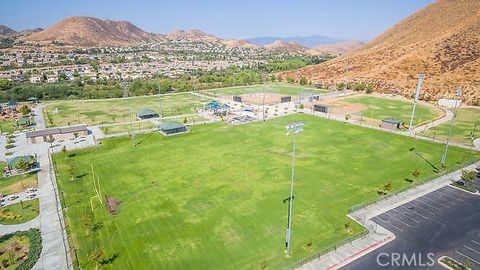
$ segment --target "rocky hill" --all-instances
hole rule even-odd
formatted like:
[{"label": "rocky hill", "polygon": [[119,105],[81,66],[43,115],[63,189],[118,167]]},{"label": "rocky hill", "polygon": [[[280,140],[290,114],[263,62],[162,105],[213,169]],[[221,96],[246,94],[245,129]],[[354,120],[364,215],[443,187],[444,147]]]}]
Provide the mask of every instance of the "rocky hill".
[{"label": "rocky hill", "polygon": [[417,73],[426,73],[422,95],[424,99],[437,99],[450,96],[459,85],[463,87],[463,99],[471,104],[478,104],[480,97],[480,30],[480,0],[439,0],[410,16],[358,50],[324,63],[289,72],[278,74],[282,77],[293,77],[299,80],[303,75],[313,82],[328,85],[332,85],[346,80],[356,82],[367,82],[375,85],[378,92],[402,94],[406,96],[411,96],[415,89]]},{"label": "rocky hill", "polygon": [[187,30],[189,31],[182,30],[178,30],[167,34],[166,37],[168,40],[177,41],[204,42],[208,42],[215,43],[220,42],[219,38],[213,35],[207,34],[198,29],[194,29],[192,30]]},{"label": "rocky hill", "polygon": [[0,37],[7,37],[15,35],[17,32],[10,28],[4,25],[0,25]]},{"label": "rocky hill", "polygon": [[270,44],[264,46],[265,49],[269,51],[280,52],[293,53],[302,54],[306,54],[308,49],[305,47],[296,43],[292,42],[287,42],[280,40],[278,40]]},{"label": "rocky hill", "polygon": [[119,46],[152,41],[163,39],[163,36],[146,32],[129,22],[125,21],[102,20],[97,18],[89,17],[68,17],[48,29],[35,33],[23,38],[24,41],[36,43],[45,43],[58,42],[70,45],[85,46]]}]

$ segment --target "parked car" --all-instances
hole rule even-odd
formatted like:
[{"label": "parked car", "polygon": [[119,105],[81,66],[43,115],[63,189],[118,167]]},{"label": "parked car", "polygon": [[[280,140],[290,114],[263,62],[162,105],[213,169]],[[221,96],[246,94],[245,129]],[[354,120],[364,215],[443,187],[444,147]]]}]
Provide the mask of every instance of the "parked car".
[{"label": "parked car", "polygon": [[459,185],[460,186],[465,186],[465,182],[461,180],[457,180],[456,182],[455,180],[455,184]]}]

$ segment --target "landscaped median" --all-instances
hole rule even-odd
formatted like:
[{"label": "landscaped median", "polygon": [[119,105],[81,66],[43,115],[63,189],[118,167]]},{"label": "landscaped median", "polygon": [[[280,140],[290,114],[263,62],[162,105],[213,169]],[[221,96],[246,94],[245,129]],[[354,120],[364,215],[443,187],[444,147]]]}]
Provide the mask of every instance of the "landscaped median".
[{"label": "landscaped median", "polygon": [[21,201],[21,202],[10,205],[0,208],[0,224],[8,225],[17,224],[21,224],[31,220],[38,216],[39,212],[39,200],[34,198],[33,200]]},{"label": "landscaped median", "polygon": [[42,249],[42,240],[40,232],[38,229],[31,229],[27,231],[18,231],[14,233],[4,235],[0,237],[0,269],[5,269],[28,270],[32,268],[39,259]]}]

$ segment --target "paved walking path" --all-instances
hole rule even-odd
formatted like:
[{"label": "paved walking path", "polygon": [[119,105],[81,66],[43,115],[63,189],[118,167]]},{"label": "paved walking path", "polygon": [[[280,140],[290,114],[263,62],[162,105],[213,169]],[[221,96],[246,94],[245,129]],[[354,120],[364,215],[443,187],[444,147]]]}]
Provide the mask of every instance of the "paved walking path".
[{"label": "paved walking path", "polygon": [[17,231],[26,231],[32,228],[39,228],[40,226],[40,217],[38,216],[32,220],[26,222],[21,224],[10,225],[6,225],[0,224],[0,231],[2,235],[4,234],[8,234],[13,233]]},{"label": "paved walking path", "polygon": [[414,133],[418,133],[426,130],[439,125],[446,123],[451,121],[454,115],[453,112],[447,109],[443,109],[442,107],[442,109],[445,113],[445,115],[441,118],[428,123],[427,124],[416,127],[413,129]]},{"label": "paved walking path", "polygon": [[371,219],[390,210],[441,188],[450,184],[452,181],[460,178],[462,169],[467,169],[472,170],[476,167],[480,166],[480,162],[458,170],[396,195],[349,214],[348,216],[364,226],[369,230],[368,235],[343,246],[334,251],[326,254],[321,257],[298,268],[311,270],[322,269],[327,269],[331,270],[340,268],[378,248],[386,244],[395,239],[395,235],[381,226],[372,221]]},{"label": "paved walking path", "polygon": [[46,127],[43,116],[43,108],[47,106],[48,105],[36,105],[38,106],[33,109],[34,114],[35,128],[35,130],[42,130],[46,128]]},{"label": "paved walking path", "polygon": [[40,201],[40,229],[42,237],[42,242],[43,246],[41,255],[38,261],[32,269],[70,269],[70,258],[67,254],[68,246],[66,239],[66,233],[64,230],[64,225],[63,216],[56,188],[56,182],[49,156],[47,144],[42,144],[43,147],[39,147],[38,156],[41,169],[38,174],[38,190]]}]

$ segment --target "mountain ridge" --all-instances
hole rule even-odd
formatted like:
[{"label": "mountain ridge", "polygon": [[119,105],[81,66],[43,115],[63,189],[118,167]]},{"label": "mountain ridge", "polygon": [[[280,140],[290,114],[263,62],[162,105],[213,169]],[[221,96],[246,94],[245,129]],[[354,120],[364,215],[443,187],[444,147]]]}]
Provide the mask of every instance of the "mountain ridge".
[{"label": "mountain ridge", "polygon": [[374,39],[358,50],[324,63],[278,74],[281,78],[292,77],[298,80],[305,76],[310,82],[332,86],[343,81],[363,82],[373,84],[378,92],[400,94],[406,96],[411,96],[415,89],[417,73],[425,73],[426,77],[423,87],[422,96],[425,100],[445,98],[450,98],[457,87],[462,86],[464,90],[463,99],[471,104],[478,104],[480,96],[480,76],[480,38],[478,34],[480,30],[480,0],[439,0],[425,8],[409,16]]}]

